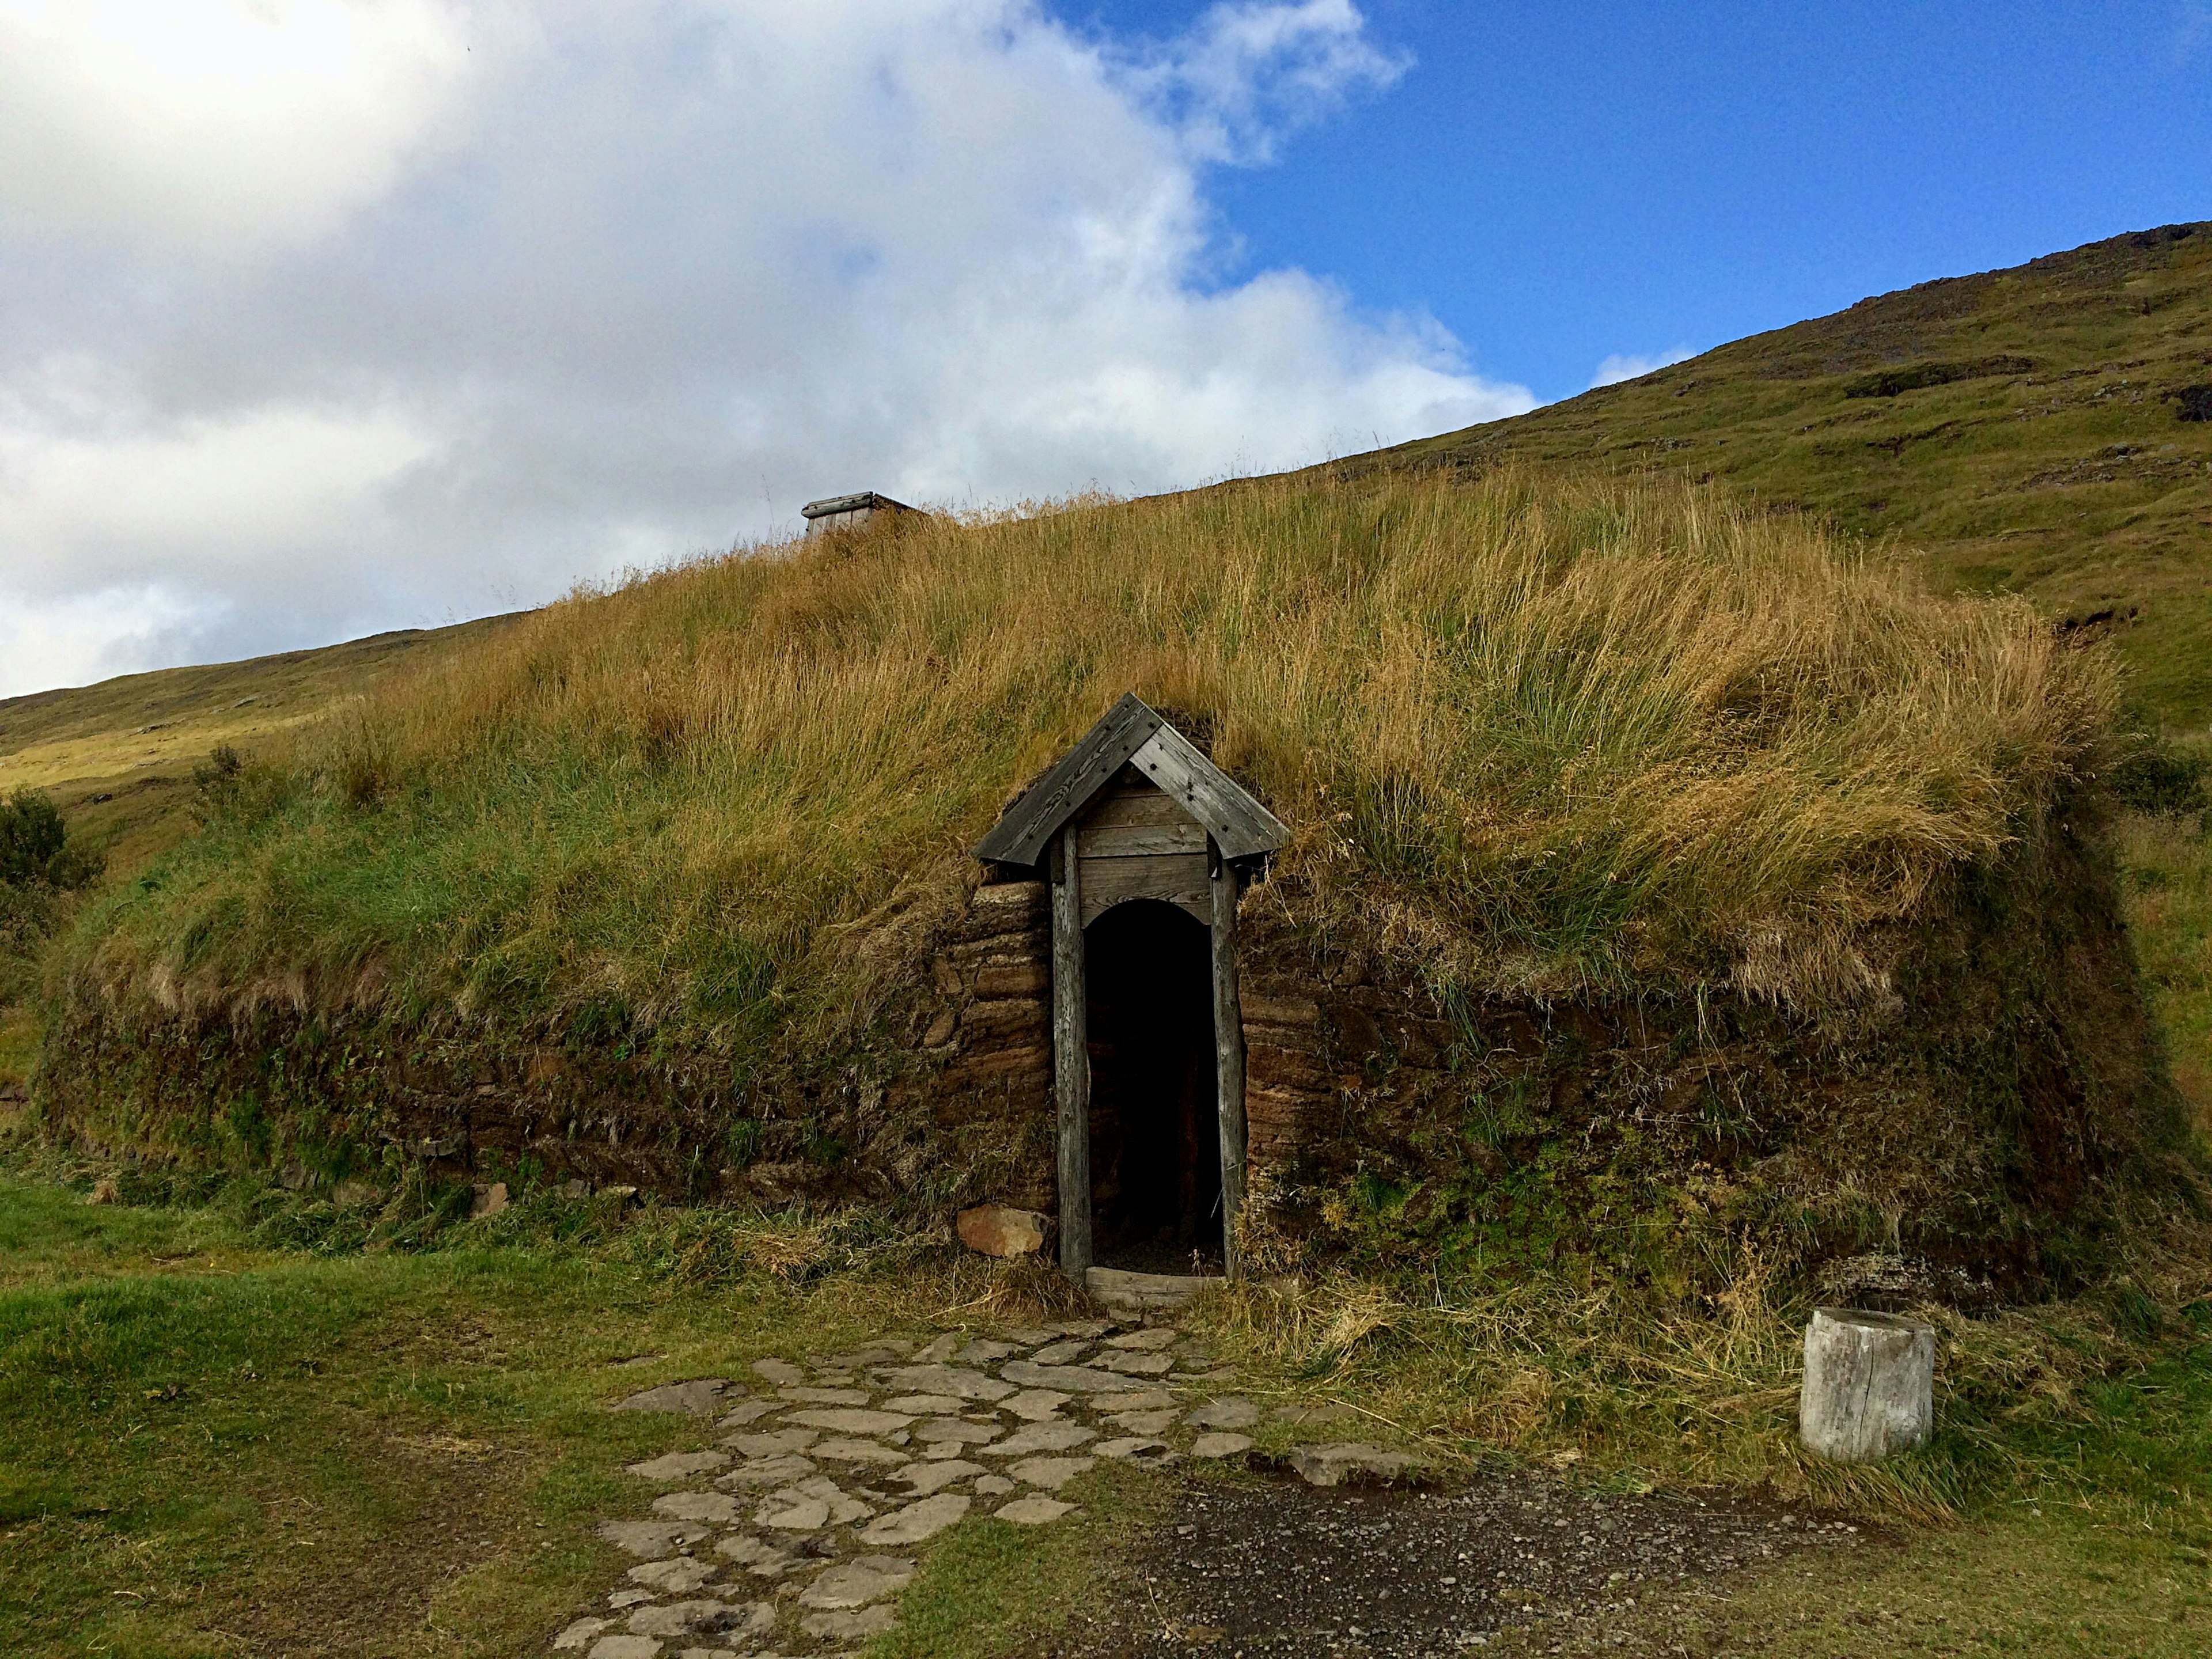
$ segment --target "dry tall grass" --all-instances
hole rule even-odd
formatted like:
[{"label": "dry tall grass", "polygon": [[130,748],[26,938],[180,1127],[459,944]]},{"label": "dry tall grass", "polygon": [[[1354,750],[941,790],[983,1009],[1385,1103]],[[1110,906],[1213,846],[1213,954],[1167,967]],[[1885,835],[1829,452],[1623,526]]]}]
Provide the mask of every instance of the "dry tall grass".
[{"label": "dry tall grass", "polygon": [[1090,501],[992,522],[939,520],[689,565],[558,603],[471,656],[355,707],[304,751],[324,784],[218,827],[163,887],[109,907],[95,947],[112,987],[133,979],[173,1004],[282,982],[550,1010],[610,997],[648,1024],[850,995],[852,924],[959,877],[961,858],[1008,796],[1127,690],[1201,727],[1217,760],[1255,787],[1297,832],[1277,876],[1322,914],[1354,914],[1447,979],[1544,988],[1716,986],[1819,1008],[1880,982],[1881,925],[1905,916],[1946,868],[1995,853],[2095,757],[2116,694],[2104,655],[2062,647],[2023,603],[1934,598],[1903,566],[1707,491],[1503,476],[1469,486],[1432,479],[1270,482],[1129,503]]}]

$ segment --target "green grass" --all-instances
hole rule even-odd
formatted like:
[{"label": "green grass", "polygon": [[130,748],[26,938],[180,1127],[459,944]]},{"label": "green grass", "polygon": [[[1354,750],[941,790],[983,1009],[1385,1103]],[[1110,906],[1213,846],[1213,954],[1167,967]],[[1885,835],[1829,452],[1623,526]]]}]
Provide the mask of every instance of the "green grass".
[{"label": "green grass", "polygon": [[[704,1247],[735,1221],[652,1211],[596,1220],[541,1201],[442,1234],[428,1250],[268,1244],[278,1222],[301,1233],[301,1201],[234,1184],[167,1204],[88,1206],[48,1157],[16,1147],[0,1181],[0,1601],[12,1653],[193,1656],[300,1650],[343,1634],[349,1651],[405,1656],[523,1653],[600,1598],[625,1563],[588,1535],[599,1517],[644,1512],[651,1495],[620,1464],[703,1437],[688,1420],[604,1413],[607,1399],[674,1376],[738,1374],[747,1361],[980,1319],[996,1281],[984,1267],[886,1242],[834,1263],[822,1244],[784,1235],[798,1277],[782,1279]],[[2127,1338],[2057,1319],[1986,1399],[1946,1396],[1951,1427],[1920,1462],[1948,1465],[1954,1507],[1933,1525],[1914,1521],[1912,1495],[1937,1484],[1911,1470],[1798,1492],[1880,1525],[1881,1544],[1850,1560],[1792,1561],[1705,1595],[1665,1595],[1645,1609],[1659,1647],[1699,1632],[1698,1650],[1872,1656],[1898,1651],[1898,1636],[1968,1654],[2201,1652],[2212,1528],[2212,1331],[2202,1301],[2154,1336]],[[1554,1468],[1561,1430],[1579,1450],[1578,1478],[1641,1485],[1717,1473],[1681,1440],[1682,1394],[1622,1389],[1605,1421],[1571,1413],[1516,1440],[1509,1425],[1532,1404],[1526,1383],[1468,1364],[1470,1326],[1274,1314],[1261,1322],[1224,1306],[1214,1340],[1242,1360],[1260,1397],[1340,1398],[1372,1414],[1359,1435],[1428,1444],[1454,1468],[1475,1456]],[[876,1659],[988,1659],[1045,1649],[1065,1612],[1128,1583],[1133,1556],[1171,1496],[1158,1477],[1120,1470],[1085,1478],[1080,1519],[1041,1534],[974,1519],[933,1543]],[[1600,1369],[1567,1342],[1560,1374]],[[1725,1411],[1686,1414],[1721,1435]],[[2057,1366],[2068,1342],[2102,1349]]]},{"label": "green grass", "polygon": [[[1812,513],[1850,532],[1893,540],[1945,588],[2025,593],[2047,614],[2113,636],[2131,670],[2133,692],[2166,726],[2201,731],[2212,716],[2212,425],[2179,421],[2178,388],[2212,383],[2212,222],[2183,239],[2121,237],[2008,270],[1924,285],[1863,301],[1845,311],[1736,342],[1649,375],[1513,418],[1401,447],[1347,465],[1486,466],[1504,459],[1665,472],[1722,481],[1776,507]],[[1862,396],[1883,371],[1934,364],[1978,366],[1979,373],[1886,396]]]},{"label": "green grass", "polygon": [[120,677],[86,687],[61,689],[0,699],[0,793],[27,787],[48,793],[69,816],[71,834],[106,854],[116,875],[131,876],[191,829],[192,772],[218,744],[248,751],[283,753],[299,730],[397,671],[418,672],[454,653],[477,649],[496,636],[513,618],[494,617],[434,630],[401,630],[316,649],[289,652],[228,664],[183,667]]},{"label": "green grass", "polygon": [[[287,1651],[337,1641],[368,1654],[504,1656],[529,1650],[600,1600],[628,1562],[589,1535],[599,1519],[645,1513],[653,1490],[621,1474],[621,1464],[702,1438],[690,1419],[603,1412],[605,1401],[672,1377],[742,1375],[750,1359],[920,1332],[978,1293],[972,1260],[924,1268],[852,1267],[800,1284],[735,1267],[727,1224],[653,1212],[630,1219],[545,1201],[445,1233],[431,1250],[354,1249],[325,1233],[313,1248],[269,1246],[315,1206],[237,1182],[177,1204],[86,1205],[88,1168],[62,1185],[51,1158],[16,1146],[0,1179],[0,1607],[10,1654],[161,1656]],[[997,1633],[1040,1624],[1113,1553],[1112,1535],[1151,1512],[1145,1477],[1113,1474],[1085,1488],[1091,1517],[1028,1562],[1002,1523],[972,1523],[933,1559],[900,1652],[993,1653]],[[775,1234],[800,1261],[819,1247],[797,1224]]]},{"label": "green grass", "polygon": [[2176,1081],[2191,1099],[2201,1123],[2212,1133],[2212,814],[2130,815],[2118,836],[2128,921],[2155,1016],[2166,1036]]},{"label": "green grass", "polygon": [[614,1025],[758,1062],[778,1048],[823,1049],[823,1021],[864,1022],[895,991],[916,928],[958,896],[972,846],[1007,797],[1130,688],[1188,722],[1294,829],[1270,887],[1302,920],[1387,937],[1436,984],[1559,994],[1710,991],[1824,1008],[1866,995],[1887,937],[1946,872],[1997,859],[2102,752],[2114,691],[2102,654],[2061,650],[2020,604],[1932,599],[1911,574],[1798,520],[1776,520],[1700,491],[1510,478],[1266,485],[967,526],[942,520],[770,559],[717,559],[550,608],[446,672],[398,684],[331,727],[297,768],[243,780],[209,832],[88,912],[71,950],[74,992],[128,1010],[249,1008],[282,983],[318,1006]]}]

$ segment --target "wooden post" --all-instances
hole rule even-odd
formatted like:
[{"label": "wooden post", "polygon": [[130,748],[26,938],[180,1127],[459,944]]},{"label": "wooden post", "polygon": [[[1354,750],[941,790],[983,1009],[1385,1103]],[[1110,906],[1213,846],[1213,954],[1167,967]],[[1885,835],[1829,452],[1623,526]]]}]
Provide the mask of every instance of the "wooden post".
[{"label": "wooden post", "polygon": [[1244,1197],[1247,1134],[1244,1097],[1246,1055],[1242,1030],[1235,945],[1238,896],[1237,872],[1210,836],[1208,841],[1212,904],[1211,945],[1213,1019],[1216,1041],[1218,1115],[1220,1152],[1224,1261],[1225,1276],[1232,1281],[1242,1278],[1237,1231]]},{"label": "wooden post", "polygon": [[1093,1260],[1089,1126],[1091,1085],[1087,1048],[1086,987],[1076,825],[1071,821],[1052,843],[1051,878],[1053,1026],[1057,1109],[1057,1152],[1061,1267],[1065,1274],[1080,1285]]},{"label": "wooden post", "polygon": [[1801,1438],[1808,1449],[1830,1461],[1869,1464],[1925,1443],[1931,1433],[1935,1338],[1932,1326],[1885,1313],[1859,1310],[1817,1308],[1807,1331],[1801,1401]]}]

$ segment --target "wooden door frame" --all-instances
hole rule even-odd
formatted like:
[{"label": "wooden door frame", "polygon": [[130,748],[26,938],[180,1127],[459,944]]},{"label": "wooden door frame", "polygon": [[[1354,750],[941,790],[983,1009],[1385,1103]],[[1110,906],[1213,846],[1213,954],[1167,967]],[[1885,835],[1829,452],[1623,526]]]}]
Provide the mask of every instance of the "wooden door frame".
[{"label": "wooden door frame", "polygon": [[[1052,1022],[1055,1085],[1060,1261],[1063,1273],[1080,1285],[1095,1260],[1090,1151],[1091,1074],[1087,1048],[1087,987],[1077,823],[1070,820],[1051,843]],[[1247,1137],[1244,1106],[1245,1056],[1235,948],[1238,872],[1209,834],[1207,856],[1212,919],[1209,933],[1220,1157],[1224,1274],[1231,1280],[1243,1277],[1236,1231],[1244,1200]]]}]

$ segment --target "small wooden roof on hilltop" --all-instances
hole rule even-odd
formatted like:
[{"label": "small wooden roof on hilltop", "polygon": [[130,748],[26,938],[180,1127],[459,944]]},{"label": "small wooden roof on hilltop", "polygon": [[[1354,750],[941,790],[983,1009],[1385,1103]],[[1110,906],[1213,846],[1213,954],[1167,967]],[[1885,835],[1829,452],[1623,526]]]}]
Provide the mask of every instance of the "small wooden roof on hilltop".
[{"label": "small wooden roof on hilltop", "polygon": [[978,860],[1030,866],[1041,862],[1054,835],[1083,811],[1125,765],[1134,765],[1206,830],[1226,860],[1247,859],[1279,849],[1290,838],[1285,826],[1133,693],[1124,696],[1048,772],[1018,799],[974,851]]}]

